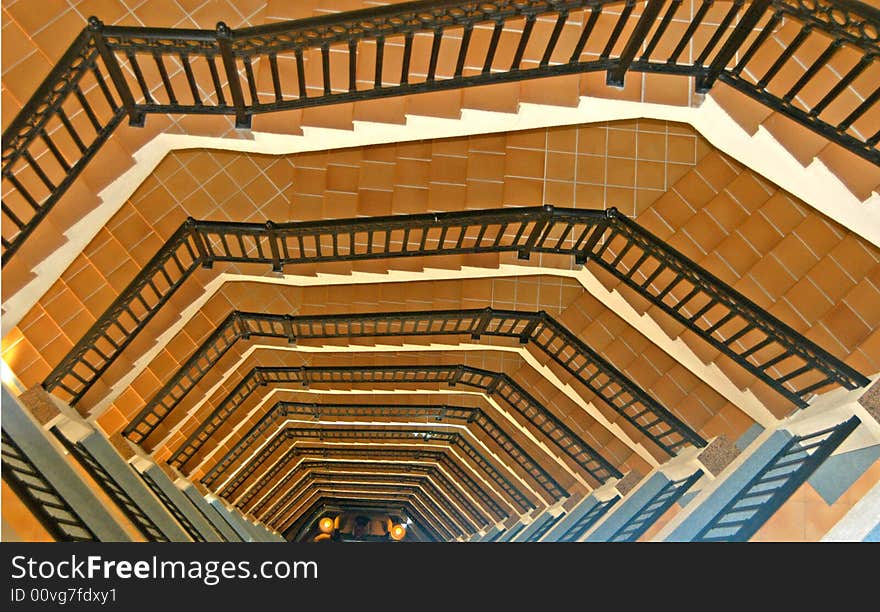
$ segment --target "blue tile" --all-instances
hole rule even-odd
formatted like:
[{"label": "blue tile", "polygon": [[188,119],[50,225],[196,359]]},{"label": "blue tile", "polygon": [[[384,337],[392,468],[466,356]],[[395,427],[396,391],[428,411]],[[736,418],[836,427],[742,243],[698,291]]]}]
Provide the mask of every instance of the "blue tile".
[{"label": "blue tile", "polygon": [[744,451],[765,429],[759,424],[755,422],[747,431],[742,434],[740,438],[736,440],[735,445],[740,451]]},{"label": "blue tile", "polygon": [[679,506],[683,508],[698,494],[699,494],[700,490],[693,491],[693,490],[685,493],[679,498],[678,502]]},{"label": "blue tile", "polygon": [[878,523],[867,535],[862,541],[869,542],[880,542],[880,523]]},{"label": "blue tile", "polygon": [[829,505],[835,502],[880,456],[880,444],[869,447],[828,457],[807,481],[816,490]]}]

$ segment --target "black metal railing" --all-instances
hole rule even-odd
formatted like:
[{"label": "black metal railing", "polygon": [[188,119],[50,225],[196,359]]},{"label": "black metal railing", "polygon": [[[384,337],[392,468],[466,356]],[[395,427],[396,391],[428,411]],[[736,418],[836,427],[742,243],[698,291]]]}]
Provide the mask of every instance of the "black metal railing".
[{"label": "black metal railing", "polygon": [[[545,312],[485,309],[307,316],[271,315],[256,313],[233,312],[227,318],[134,418],[123,432],[136,442],[143,442],[150,434],[237,340],[261,337],[282,338],[292,342],[324,339],[405,336],[466,335],[475,340],[483,336],[518,339],[523,345],[532,342],[613,410],[621,415],[644,435],[671,455],[687,444],[702,446],[706,443],[679,418],[648,394],[629,378]],[[607,462],[602,473],[590,473],[601,482],[608,476]],[[193,455],[184,453],[173,456],[172,461],[189,460]],[[147,416],[157,417],[153,426],[145,424]]]},{"label": "black metal railing", "polygon": [[403,404],[353,404],[278,402],[217,462],[201,481],[208,487],[254,444],[285,419],[297,416],[310,419],[344,418],[384,418],[395,417],[405,419],[409,422],[447,422],[458,423],[468,426],[473,423],[482,431],[509,457],[546,491],[554,500],[569,496],[564,488],[531,456],[480,409],[447,405]]},{"label": "black metal railing", "polygon": [[748,541],[764,524],[860,424],[859,418],[855,416],[846,421],[809,435],[792,437],[774,456],[718,513],[695,537],[693,541]]},{"label": "black metal railing", "polygon": [[563,542],[576,542],[612,508],[620,499],[620,495],[616,495],[608,500],[600,501],[592,506],[589,511],[572,524],[559,538],[558,541]]},{"label": "black metal railing", "polygon": [[[694,77],[697,90],[705,93],[719,80],[878,165],[880,133],[867,116],[880,97],[880,87],[862,96],[844,95],[880,55],[880,11],[854,0],[734,0],[720,20],[706,18],[714,0],[702,0],[696,11],[680,0],[496,0],[492,2],[435,0],[392,5],[231,31],[222,21],[215,30],[107,27],[94,17],[3,134],[2,167],[4,201],[3,266],[40,222],[126,115],[131,125],[143,125],[147,113],[234,115],[237,128],[249,128],[253,114],[601,70],[609,85],[622,86],[627,72],[648,72]],[[828,83],[815,76],[834,59],[842,65],[843,76]],[[795,56],[799,48],[812,45],[825,50],[805,68]],[[775,40],[781,21],[797,23],[799,30],[792,40]],[[768,53],[777,59],[766,69],[754,58]],[[514,50],[500,43],[505,33],[519,40]],[[689,23],[683,32],[670,24]],[[694,58],[684,51],[692,46]]]},{"label": "black metal railing", "polygon": [[[614,209],[603,211],[530,207],[447,213],[407,215],[283,224],[224,223],[188,220],[179,228],[44,380],[43,386],[75,405],[198,266],[211,266],[216,262],[265,263],[280,271],[284,265],[423,256],[514,252],[526,260],[532,252],[571,255],[578,264],[593,262],[800,407],[805,407],[811,395],[835,383],[849,389],[867,385],[869,380],[667,244]],[[166,384],[165,405],[155,407],[161,418],[187,391],[185,380]],[[564,350],[553,358],[561,365],[580,374],[586,371],[578,351]],[[227,327],[209,339],[219,353],[227,350],[242,330]],[[555,351],[558,337],[549,333],[536,338],[529,329],[524,336]],[[619,409],[627,403],[626,392],[613,400]],[[188,369],[199,365],[190,360]]]},{"label": "black metal railing", "polygon": [[98,541],[98,537],[57,490],[36,467],[22,450],[4,430],[2,430],[2,479],[16,496],[46,530],[55,541]]},{"label": "black metal railing", "polygon": [[332,470],[325,463],[319,462],[314,468],[300,475],[300,479],[292,484],[278,502],[278,508],[273,515],[267,514],[266,521],[270,523],[284,518],[302,497],[304,492],[311,486],[319,483],[350,484],[358,486],[378,484],[393,487],[407,486],[416,490],[426,499],[430,499],[432,503],[451,524],[458,525],[465,529],[476,530],[481,526],[480,521],[469,516],[457,508],[453,502],[434,485],[428,475],[420,474],[390,474],[359,472],[341,472]]},{"label": "black metal railing", "polygon": [[193,524],[186,515],[177,505],[161,488],[150,475],[145,472],[139,472],[139,475],[146,485],[186,532],[193,541],[198,542],[203,542],[207,541],[198,529]]},{"label": "black metal railing", "polygon": [[288,383],[302,386],[331,383],[444,383],[450,386],[460,384],[484,390],[488,394],[502,400],[589,475],[603,482],[611,477],[620,477],[620,472],[610,462],[583,440],[557,416],[545,407],[506,374],[463,365],[433,366],[403,366],[300,367],[254,367],[241,381],[216,407],[178,448],[168,463],[182,469],[205,442],[247,399],[257,388],[272,383]]},{"label": "black metal railing", "polygon": [[135,502],[125,490],[107,471],[85,446],[79,442],[71,442],[57,427],[53,427],[52,432],[55,436],[116,505],[119,509],[149,542],[167,542],[169,539],[142,508]]},{"label": "black metal railing", "polygon": [[612,535],[610,536],[609,541],[616,542],[635,542],[675,503],[703,476],[703,470],[698,470],[692,474],[683,478],[668,482],[643,506]]},{"label": "black metal railing", "polygon": [[415,505],[419,505],[425,510],[425,514],[434,518],[433,524],[445,535],[445,539],[449,540],[462,536],[468,535],[464,528],[455,523],[445,512],[443,506],[424,493],[418,484],[406,484],[392,480],[379,479],[375,482],[347,483],[335,481],[331,478],[315,478],[307,475],[308,484],[304,496],[305,500],[298,505],[287,509],[278,516],[271,524],[274,529],[285,530],[301,513],[312,495],[324,493],[338,494],[342,493],[353,494],[363,498],[395,496],[399,499],[410,499]]},{"label": "black metal railing", "polygon": [[[439,489],[432,484],[429,490],[435,493],[440,493],[461,508],[467,518],[467,522],[482,528],[488,525],[491,521],[487,514],[480,508],[473,503],[435,466],[415,464],[398,465],[378,463],[360,460],[328,460],[324,458],[312,458],[301,461],[288,475],[292,476],[299,471],[333,471],[349,474],[372,473],[376,472],[398,474],[417,474],[423,478],[427,477],[437,482]],[[264,516],[268,521],[274,516],[273,507]],[[283,483],[279,482],[277,489],[280,493],[290,481]],[[284,497],[278,499],[279,505]]]},{"label": "black metal railing", "polygon": [[[251,512],[258,517],[263,516],[263,512],[293,474],[289,473],[267,490],[278,474],[297,458],[319,458],[343,461],[380,462],[390,462],[409,466],[418,465],[422,462],[439,466],[453,477],[451,483],[459,486],[478,502],[483,512],[490,514],[495,522],[506,519],[510,516],[501,507],[473,478],[444,452],[439,450],[434,451],[421,449],[354,449],[335,446],[322,448],[292,448],[277,462],[251,487],[236,501],[236,506],[243,512]],[[265,493],[258,499],[260,493]]]},{"label": "black metal railing", "polygon": [[541,519],[541,521],[539,525],[532,534],[522,541],[529,542],[539,542],[544,535],[555,525],[567,515],[564,512],[556,516],[546,515]]},{"label": "black metal railing", "polygon": [[302,442],[344,441],[349,444],[368,444],[379,440],[386,444],[409,445],[415,444],[426,445],[440,443],[445,447],[451,447],[459,451],[480,470],[486,479],[500,490],[508,501],[516,505],[521,511],[526,512],[537,507],[524,491],[502,474],[488,458],[478,450],[460,433],[426,428],[404,428],[386,429],[330,427],[300,427],[286,429],[275,436],[239,471],[225,484],[219,496],[229,500],[244,485],[251,480],[256,471],[283,445],[291,441]]}]

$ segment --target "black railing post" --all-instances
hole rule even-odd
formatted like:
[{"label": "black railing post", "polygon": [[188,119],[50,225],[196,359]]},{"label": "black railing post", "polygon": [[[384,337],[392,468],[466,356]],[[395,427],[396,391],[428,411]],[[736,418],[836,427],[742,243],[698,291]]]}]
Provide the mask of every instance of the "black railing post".
[{"label": "black railing post", "polygon": [[490,306],[483,309],[483,310],[481,315],[471,333],[471,338],[478,341],[487,328],[493,315],[493,310]]},{"label": "black railing post", "polygon": [[273,221],[266,221],[267,237],[271,252],[272,258],[272,271],[278,273],[282,273],[282,265],[279,247],[278,246],[278,237]]},{"label": "black railing post", "polygon": [[496,373],[491,382],[486,386],[485,390],[487,395],[493,395],[505,376],[503,373]]},{"label": "black railing post", "polygon": [[447,383],[451,387],[455,387],[462,377],[464,370],[464,365],[458,365],[454,370]]},{"label": "black railing post", "polygon": [[283,326],[290,346],[295,346],[297,343],[297,338],[293,328],[293,316],[285,313]]},{"label": "black railing post", "polygon": [[204,237],[200,231],[198,226],[198,222],[192,217],[188,217],[185,222],[186,226],[189,228],[189,232],[193,242],[199,255],[200,266],[206,269],[211,269],[213,265],[213,259],[208,252]]},{"label": "black railing post", "polygon": [[129,118],[129,126],[143,127],[145,123],[145,113],[137,109],[131,90],[121,70],[117,57],[107,45],[103,33],[104,23],[94,16],[88,18],[88,26],[92,34],[95,46],[103,61]]},{"label": "black railing post", "polygon": [[235,128],[240,129],[251,129],[251,116],[246,110],[237,67],[231,45],[232,31],[222,20],[216,27],[216,35],[224,67],[227,74],[228,85],[230,90],[235,111]]},{"label": "black railing post", "polygon": [[544,232],[548,224],[552,219],[554,208],[550,205],[544,205],[543,208],[544,211],[536,222],[525,244],[519,250],[517,256],[519,260],[529,260],[531,251],[535,246]]},{"label": "black railing post", "polygon": [[710,64],[705,74],[696,77],[695,84],[695,90],[699,93],[705,93],[709,91],[727,64],[741,47],[751,31],[771,4],[772,0],[754,0],[747,9],[721,49]]},{"label": "black railing post", "polygon": [[523,329],[519,337],[519,343],[525,345],[530,341],[538,325],[546,319],[546,311],[541,311],[536,315],[532,316],[531,320],[526,325]]}]

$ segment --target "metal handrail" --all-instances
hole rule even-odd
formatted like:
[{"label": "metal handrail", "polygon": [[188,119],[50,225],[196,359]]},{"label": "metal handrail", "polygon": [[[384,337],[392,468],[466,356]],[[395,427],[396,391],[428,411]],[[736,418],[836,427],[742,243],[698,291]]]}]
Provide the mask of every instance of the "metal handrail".
[{"label": "metal handrail", "polygon": [[566,497],[567,493],[559,483],[491,418],[478,408],[447,405],[417,404],[365,404],[309,403],[280,401],[276,403],[211,469],[200,481],[209,488],[223,473],[273,426],[289,416],[297,415],[315,418],[331,416],[343,416],[347,418],[362,416],[387,416],[394,415],[406,418],[430,418],[437,422],[458,422],[476,426],[496,443],[501,451],[505,453],[538,483],[554,499]]},{"label": "metal handrail", "polygon": [[[2,135],[2,167],[5,225],[2,241],[4,267],[127,115],[130,125],[142,126],[148,113],[234,115],[237,128],[249,128],[253,114],[602,70],[609,85],[622,86],[627,72],[646,72],[694,77],[697,91],[706,92],[719,80],[874,163],[880,165],[880,133],[861,133],[872,126],[853,128],[880,99],[880,88],[850,103],[840,96],[880,55],[880,11],[853,0],[734,0],[718,25],[704,20],[713,0],[703,0],[693,14],[677,0],[496,0],[490,2],[434,0],[404,3],[232,31],[221,21],[214,30],[106,27],[94,16]],[[797,97],[822,69],[842,50],[860,59],[812,105]],[[793,20],[801,28],[793,41],[780,52],[767,40],[782,20]],[[814,36],[826,50],[807,68],[791,60],[798,48]],[[778,56],[770,69],[752,76],[752,60],[760,49]],[[498,44],[504,31],[520,38],[512,58],[499,57]],[[455,68],[439,65],[443,38],[458,48]],[[584,23],[577,38],[561,36],[571,15],[583,11]],[[402,43],[401,70],[392,72],[386,64],[386,48]],[[346,57],[347,83],[335,83],[332,56]],[[271,92],[262,91],[254,69],[261,61],[269,66]],[[785,65],[800,72],[800,78],[790,88],[779,75]],[[493,31],[486,49],[475,51],[474,32]],[[524,62],[526,48],[537,44],[544,51],[539,62]],[[149,83],[141,65],[145,60],[155,64],[158,80]],[[668,27],[673,19],[690,22],[681,37]],[[615,21],[613,29],[594,28],[603,12]],[[372,63],[357,60],[364,47],[376,48]],[[539,18],[556,22],[548,33],[534,27]],[[422,52],[413,42],[418,34],[432,37]],[[97,101],[90,101],[83,92],[91,87],[102,91]],[[83,113],[89,122],[74,125],[68,113]],[[695,60],[682,57],[687,45],[694,45]],[[177,84],[169,67],[185,76],[185,85]],[[674,47],[670,56],[658,57],[657,48]],[[630,21],[636,21],[628,37],[622,34]],[[73,150],[60,145],[68,138],[75,143]],[[418,62],[427,65],[422,75],[414,70]],[[597,56],[583,50],[604,48]],[[357,76],[360,70],[370,72],[367,79]],[[307,68],[319,64],[314,76]],[[641,12],[630,20],[638,4]]]},{"label": "metal handrail", "polygon": [[[609,273],[798,406],[805,408],[812,394],[836,383],[850,390],[870,383],[869,379],[792,328],[692,260],[612,208],[605,211],[556,208],[546,206],[274,224],[195,221],[191,218],[181,225],[45,379],[42,385],[75,405],[196,269],[213,266],[216,262],[268,264],[280,272],[284,265],[445,255],[513,252],[527,260],[532,252],[570,255],[576,264],[594,265]],[[225,328],[211,339],[224,351],[236,340],[238,331]],[[539,345],[549,339],[537,337]],[[164,407],[162,417],[173,406]]]},{"label": "metal handrail", "polygon": [[501,473],[492,462],[460,433],[436,429],[413,428],[379,429],[332,427],[290,427],[275,435],[219,492],[220,496],[228,499],[247,483],[251,482],[256,471],[281,447],[291,441],[301,441],[322,442],[328,440],[363,441],[390,440],[409,445],[416,436],[423,443],[429,441],[433,444],[439,442],[459,450],[478,467],[487,480],[499,488],[510,502],[522,512],[527,512],[535,508],[535,504],[525,492]]}]

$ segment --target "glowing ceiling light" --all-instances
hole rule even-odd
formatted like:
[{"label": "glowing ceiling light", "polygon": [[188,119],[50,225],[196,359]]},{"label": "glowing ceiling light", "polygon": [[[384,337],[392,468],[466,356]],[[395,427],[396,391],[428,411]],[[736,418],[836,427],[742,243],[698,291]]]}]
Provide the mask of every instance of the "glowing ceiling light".
[{"label": "glowing ceiling light", "polygon": [[395,524],[391,527],[390,534],[391,538],[396,541],[402,540],[405,536],[407,531],[405,526],[401,524]]},{"label": "glowing ceiling light", "polygon": [[334,528],[334,522],[332,518],[328,517],[323,517],[318,524],[319,530],[323,533],[328,534],[332,532]]}]

